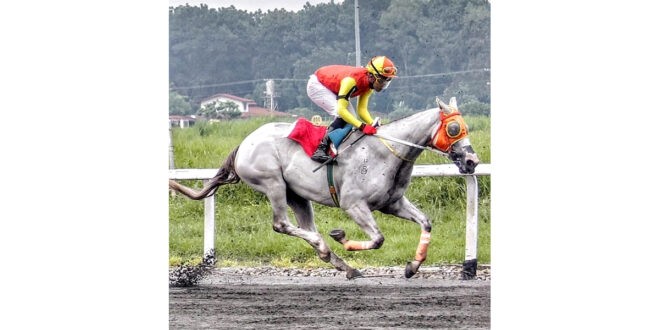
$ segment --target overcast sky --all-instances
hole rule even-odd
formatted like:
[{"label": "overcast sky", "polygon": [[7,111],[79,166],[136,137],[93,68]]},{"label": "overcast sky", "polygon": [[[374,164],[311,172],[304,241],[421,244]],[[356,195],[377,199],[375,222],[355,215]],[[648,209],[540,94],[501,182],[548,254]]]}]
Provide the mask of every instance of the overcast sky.
[{"label": "overcast sky", "polygon": [[[320,3],[329,3],[331,0],[246,0],[241,1],[237,0],[169,0],[169,6],[177,7],[176,6],[188,4],[192,6],[197,6],[202,3],[206,4],[211,8],[215,8],[228,7],[232,5],[238,9],[253,12],[259,9],[265,11],[284,8],[285,10],[292,11],[296,11],[301,10],[306,2],[308,2],[312,5]],[[344,0],[335,0],[334,3],[342,3]]]}]

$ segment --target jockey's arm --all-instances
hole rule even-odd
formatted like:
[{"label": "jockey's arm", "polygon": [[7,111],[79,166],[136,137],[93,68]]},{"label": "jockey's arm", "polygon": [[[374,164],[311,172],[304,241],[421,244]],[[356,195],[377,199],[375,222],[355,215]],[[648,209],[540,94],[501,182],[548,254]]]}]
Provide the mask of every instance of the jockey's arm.
[{"label": "jockey's arm", "polygon": [[361,120],[366,123],[369,124],[373,125],[374,121],[371,116],[368,110],[367,106],[369,98],[373,92],[371,89],[364,94],[358,97],[357,109],[357,113]]},{"label": "jockey's arm", "polygon": [[[337,99],[337,111],[339,116],[345,121],[358,128],[362,125],[362,122],[355,117],[348,109],[349,103],[349,99],[351,95],[356,89],[356,81],[351,77],[345,77],[341,82]],[[361,97],[360,97],[357,104],[360,104]],[[364,118],[361,114],[360,118]],[[360,110],[357,111],[360,113]],[[367,92],[370,93],[371,91]]]}]

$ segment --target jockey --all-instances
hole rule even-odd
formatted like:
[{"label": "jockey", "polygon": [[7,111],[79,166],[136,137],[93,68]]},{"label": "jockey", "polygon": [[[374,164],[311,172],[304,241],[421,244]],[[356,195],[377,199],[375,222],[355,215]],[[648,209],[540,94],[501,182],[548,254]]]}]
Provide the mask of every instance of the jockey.
[{"label": "jockey", "polygon": [[[373,91],[379,92],[387,88],[390,82],[397,75],[397,69],[392,61],[384,56],[377,56],[372,58],[365,67],[357,67],[341,65],[332,65],[321,67],[309,78],[307,86],[307,93],[311,100],[334,118],[319,146],[311,158],[317,162],[326,162],[331,157],[326,153],[330,143],[329,133],[335,129],[342,128],[348,123],[357,128],[365,134],[369,135],[376,134],[379,123],[374,122],[368,110],[368,100]],[[348,99],[358,97],[357,108],[357,114],[360,119],[355,117],[355,110]]]}]

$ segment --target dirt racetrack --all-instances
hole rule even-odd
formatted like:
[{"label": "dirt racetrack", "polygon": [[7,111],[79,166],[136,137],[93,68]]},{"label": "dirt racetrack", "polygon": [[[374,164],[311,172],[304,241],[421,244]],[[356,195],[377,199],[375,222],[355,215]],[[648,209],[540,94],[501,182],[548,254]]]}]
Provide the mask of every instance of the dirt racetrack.
[{"label": "dirt racetrack", "polygon": [[381,329],[403,328],[408,329],[434,328],[467,329],[490,329],[490,270],[479,267],[476,280],[459,280],[459,266],[450,271],[436,268],[423,269],[411,279],[404,278],[402,269],[361,270],[365,277],[347,281],[343,273],[332,270],[317,272],[306,270],[278,270],[215,269],[194,287],[170,287],[169,300],[169,320],[171,329]]}]

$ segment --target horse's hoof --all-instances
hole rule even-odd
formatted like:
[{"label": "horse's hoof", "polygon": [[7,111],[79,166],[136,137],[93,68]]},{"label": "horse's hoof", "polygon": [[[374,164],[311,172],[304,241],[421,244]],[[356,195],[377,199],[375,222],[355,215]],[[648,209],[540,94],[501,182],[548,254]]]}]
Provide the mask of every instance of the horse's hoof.
[{"label": "horse's hoof", "polygon": [[345,232],[341,229],[333,229],[329,234],[334,240],[340,243],[342,243],[342,241],[345,237]]},{"label": "horse's hoof", "polygon": [[410,278],[414,275],[416,274],[416,270],[412,269],[414,268],[411,262],[408,262],[405,269],[405,278]]},{"label": "horse's hoof", "polygon": [[361,277],[363,277],[362,273],[359,271],[355,269],[351,269],[346,272],[346,276],[349,280]]}]

